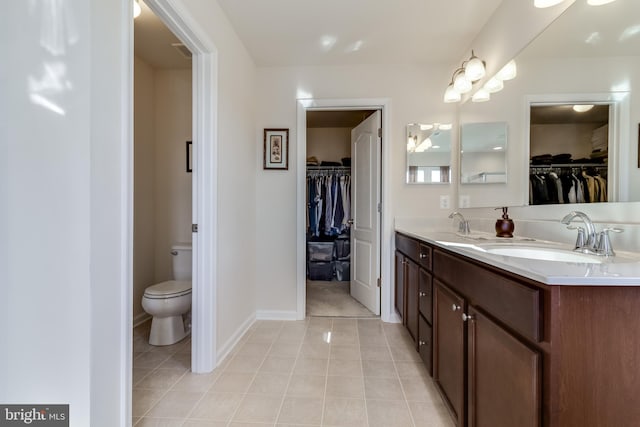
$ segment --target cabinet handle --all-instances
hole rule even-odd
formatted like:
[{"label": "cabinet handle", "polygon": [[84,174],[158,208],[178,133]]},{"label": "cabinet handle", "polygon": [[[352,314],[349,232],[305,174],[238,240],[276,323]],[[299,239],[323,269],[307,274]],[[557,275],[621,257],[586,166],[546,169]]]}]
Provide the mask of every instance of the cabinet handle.
[{"label": "cabinet handle", "polygon": [[427,293],[423,292],[419,292],[419,296],[422,297],[427,296]]},{"label": "cabinet handle", "polygon": [[452,311],[454,311],[454,312],[461,309],[462,308],[458,305],[454,304],[452,306]]},{"label": "cabinet handle", "polygon": [[474,320],[475,317],[472,315],[468,315],[464,313],[463,312],[462,317],[461,315],[463,321],[465,322],[469,320]]},{"label": "cabinet handle", "polygon": [[428,255],[424,253],[420,253],[419,255],[420,259],[424,259],[428,257]]},{"label": "cabinet handle", "polygon": [[428,344],[424,341],[420,340],[419,342],[419,346],[423,346]]}]

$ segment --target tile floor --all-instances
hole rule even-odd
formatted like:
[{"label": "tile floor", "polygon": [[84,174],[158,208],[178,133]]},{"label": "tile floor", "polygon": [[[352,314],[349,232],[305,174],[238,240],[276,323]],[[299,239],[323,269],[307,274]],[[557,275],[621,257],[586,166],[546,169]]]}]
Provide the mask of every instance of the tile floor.
[{"label": "tile floor", "polygon": [[149,322],[134,329],[133,394],[133,425],[137,427],[147,426],[274,427],[318,426],[371,427],[454,427],[450,416],[402,325],[384,323],[377,319],[349,319],[312,317],[302,321],[257,321],[243,337],[233,351],[214,372],[207,374],[190,373],[190,340],[186,339],[172,346],[154,347],[147,343]]}]

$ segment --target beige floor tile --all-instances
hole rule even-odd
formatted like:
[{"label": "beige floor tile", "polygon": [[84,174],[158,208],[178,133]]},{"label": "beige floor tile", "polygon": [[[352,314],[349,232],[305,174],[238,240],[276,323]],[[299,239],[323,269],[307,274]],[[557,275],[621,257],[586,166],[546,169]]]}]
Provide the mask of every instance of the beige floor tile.
[{"label": "beige floor tile", "polygon": [[230,424],[229,422],[229,427],[272,427],[274,423],[253,423],[235,422],[231,422]]},{"label": "beige floor tile", "polygon": [[398,374],[399,378],[409,378],[421,376],[422,377],[427,377],[429,376],[428,372],[424,364],[421,359],[419,362],[409,361],[396,361],[395,364]]},{"label": "beige floor tile", "polygon": [[264,355],[258,356],[247,356],[241,353],[240,353],[234,357],[229,364],[224,370],[225,373],[253,373],[257,372],[261,365],[264,359]]},{"label": "beige floor tile", "polygon": [[186,420],[183,425],[183,427],[227,427],[227,422],[210,421],[200,420]]},{"label": "beige floor tile", "polygon": [[287,358],[293,357],[293,358],[297,357],[301,347],[301,343],[293,341],[291,342],[278,343],[278,345],[272,347],[267,356],[276,357],[289,357]]},{"label": "beige floor tile", "polygon": [[168,390],[181,379],[180,378],[186,374],[186,370],[182,369],[156,369],[139,382],[136,386],[138,388],[153,389]]},{"label": "beige floor tile", "polygon": [[353,360],[360,360],[361,358],[360,350],[359,346],[341,345],[331,345],[330,359]]},{"label": "beige floor tile", "polygon": [[248,394],[244,398],[232,419],[235,422],[256,423],[254,422],[269,423],[275,423],[282,401],[282,397],[274,397]]},{"label": "beige floor tile", "polygon": [[181,427],[183,424],[183,419],[179,418],[156,418],[144,417],[134,426],[139,427]]},{"label": "beige floor tile", "polygon": [[392,361],[391,354],[387,346],[360,346],[360,351],[362,360],[371,360],[388,361]]},{"label": "beige floor tile", "polygon": [[217,392],[239,392],[243,393],[246,392],[254,378],[255,374],[237,373],[229,373],[223,372],[208,391]]},{"label": "beige floor tile", "polygon": [[368,360],[362,360],[363,370],[363,375],[366,377],[392,378],[396,378],[398,377],[394,363],[390,361]]},{"label": "beige floor tile", "polygon": [[425,402],[409,402],[410,411],[412,415],[416,427],[455,427],[454,422],[446,408],[444,403]]},{"label": "beige floor tile", "polygon": [[288,322],[283,325],[280,331],[278,336],[277,341],[290,341],[288,340],[300,341],[302,340],[307,330],[307,326],[306,322]]},{"label": "beige floor tile", "polygon": [[360,341],[358,335],[356,331],[352,332],[334,331],[333,330],[331,338],[331,345],[359,345]]},{"label": "beige floor tile", "polygon": [[328,359],[312,359],[300,357],[296,361],[295,366],[293,372],[294,375],[326,375],[327,373]]},{"label": "beige floor tile", "polygon": [[220,375],[219,371],[215,370],[214,372],[205,374],[197,374],[188,372],[173,386],[172,390],[196,391],[205,392],[209,390]]},{"label": "beige floor tile", "polygon": [[406,402],[402,401],[374,400],[366,400],[369,427],[413,427],[412,419]]},{"label": "beige floor tile", "polygon": [[162,390],[134,389],[132,393],[132,415],[137,417],[141,417],[145,415],[160,399],[166,392]]},{"label": "beige floor tile", "polygon": [[293,424],[316,425],[320,425],[322,417],[323,405],[323,398],[285,397],[278,419],[278,425],[283,424]]},{"label": "beige floor tile", "polygon": [[258,394],[274,396],[283,396],[287,388],[290,377],[288,374],[258,373],[254,379],[247,392],[253,394]]},{"label": "beige floor tile", "polygon": [[137,383],[138,383],[149,374],[154,371],[152,370],[154,369],[142,368],[133,368],[132,373],[132,385],[135,387]]},{"label": "beige floor tile", "polygon": [[366,408],[364,399],[351,399],[331,398],[327,397],[325,404],[323,418],[323,426],[350,427],[367,426]]},{"label": "beige floor tile", "polygon": [[261,342],[247,342],[240,345],[239,353],[245,356],[249,356],[253,355],[258,356],[262,356],[266,354],[270,349],[273,344]]},{"label": "beige floor tile", "polygon": [[326,394],[327,397],[347,398],[353,398],[364,399],[364,388],[363,379],[358,377],[332,376],[327,377]]},{"label": "beige floor tile", "polygon": [[409,344],[397,345],[392,345],[390,348],[393,360],[396,361],[407,361],[420,362],[421,360],[419,353],[416,351],[414,343],[407,343]]},{"label": "beige floor tile", "polygon": [[300,352],[300,356],[306,358],[311,358],[320,359],[324,358],[328,360],[330,351],[330,346],[327,342],[316,340],[309,340],[309,341],[305,339],[301,347]]},{"label": "beige floor tile", "polygon": [[362,368],[362,362],[359,360],[350,360],[334,359],[330,359],[329,364],[328,375],[333,376],[341,376],[358,377],[362,377],[363,373]]},{"label": "beige floor tile", "polygon": [[308,397],[323,397],[325,389],[326,377],[324,376],[300,375],[292,375],[286,392],[287,396]]},{"label": "beige floor tile", "polygon": [[239,406],[243,398],[243,394],[237,393],[220,393],[210,392],[205,394],[201,400],[189,415],[189,419],[195,419],[211,421],[229,421]]},{"label": "beige floor tile", "polygon": [[159,366],[160,369],[182,369],[186,371],[191,369],[191,355],[188,353],[175,353],[166,360],[161,364]]},{"label": "beige floor tile", "polygon": [[292,371],[295,364],[296,359],[293,357],[287,357],[267,356],[260,368],[258,372],[273,373],[290,374]]},{"label": "beige floor tile", "polygon": [[383,332],[379,331],[372,332],[365,330],[360,330],[358,336],[359,344],[366,346],[387,346],[387,340]]},{"label": "beige floor tile", "polygon": [[331,318],[317,317],[310,317],[308,324],[308,329],[311,330],[321,329],[322,330],[331,330],[333,322]]},{"label": "beige floor tile", "polygon": [[436,396],[433,396],[427,383],[432,381],[428,378],[420,376],[404,378],[400,379],[405,395],[406,401],[432,402]]},{"label": "beige floor tile", "polygon": [[171,354],[159,352],[153,352],[149,351],[141,354],[133,360],[133,368],[142,368],[153,369],[157,368],[160,364],[167,360],[171,355]]},{"label": "beige floor tile", "polygon": [[185,418],[203,396],[205,393],[197,392],[170,391],[165,394],[155,406],[150,409],[146,416],[148,417],[163,418]]},{"label": "beige floor tile", "polygon": [[404,400],[404,395],[399,380],[395,378],[386,378],[364,377],[365,387],[365,395],[367,399],[396,400]]}]

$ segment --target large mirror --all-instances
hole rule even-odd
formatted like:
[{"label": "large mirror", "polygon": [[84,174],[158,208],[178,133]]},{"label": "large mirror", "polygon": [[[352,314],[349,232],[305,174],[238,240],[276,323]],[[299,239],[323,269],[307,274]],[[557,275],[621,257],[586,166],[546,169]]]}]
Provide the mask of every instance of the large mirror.
[{"label": "large mirror", "polygon": [[410,184],[446,184],[450,182],[451,160],[451,124],[431,123],[411,124],[406,126],[406,147],[407,157],[406,182]]},{"label": "large mirror", "polygon": [[[460,194],[468,203],[460,207],[477,207],[533,204],[529,188],[530,183],[531,161],[534,156],[572,154],[571,161],[590,158],[592,153],[578,150],[574,153],[566,137],[546,135],[555,141],[551,150],[548,144],[541,153],[540,146],[529,141],[540,128],[532,114],[532,107],[553,105],[567,109],[577,104],[604,105],[608,110],[609,118],[606,162],[598,160],[590,172],[607,174],[608,201],[640,201],[640,186],[631,184],[640,181],[640,170],[638,166],[638,122],[640,118],[640,97],[631,93],[632,88],[640,88],[640,1],[619,0],[605,5],[591,6],[585,1],[577,1],[573,4],[515,58],[518,68],[518,77],[506,83],[504,90],[491,95],[491,101],[483,103],[468,102],[460,106],[460,123],[507,121],[509,146],[506,156],[509,167],[507,183],[498,191],[480,186],[460,186]],[[601,127],[599,119],[588,125],[591,139],[595,130]],[[579,161],[580,172],[590,166]],[[544,130],[551,132],[553,125]],[[551,117],[549,121],[559,120]]]},{"label": "large mirror", "polygon": [[461,147],[460,156],[461,184],[480,184],[507,183],[507,125],[504,121],[496,123],[467,123],[461,125]]}]

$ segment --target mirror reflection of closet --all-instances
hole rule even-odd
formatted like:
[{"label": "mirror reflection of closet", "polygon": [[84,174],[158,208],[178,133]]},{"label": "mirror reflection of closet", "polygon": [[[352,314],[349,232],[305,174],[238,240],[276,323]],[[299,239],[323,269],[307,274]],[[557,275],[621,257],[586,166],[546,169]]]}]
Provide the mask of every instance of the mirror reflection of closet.
[{"label": "mirror reflection of closet", "polygon": [[529,179],[529,205],[576,203],[595,203],[608,201],[609,186],[607,179],[608,175],[609,145],[609,105],[582,104],[532,105],[530,111],[530,156]]}]

